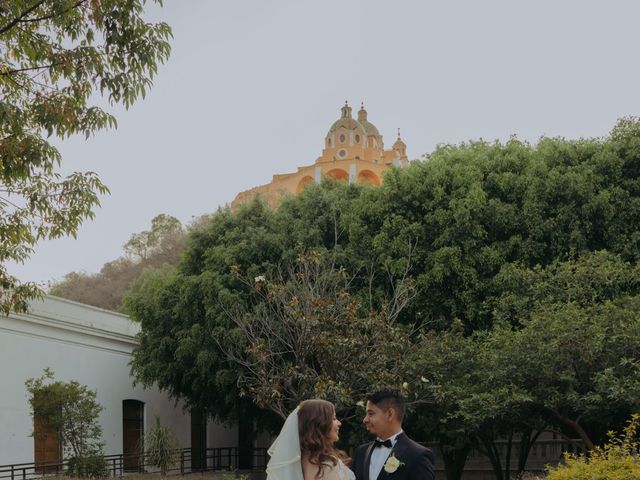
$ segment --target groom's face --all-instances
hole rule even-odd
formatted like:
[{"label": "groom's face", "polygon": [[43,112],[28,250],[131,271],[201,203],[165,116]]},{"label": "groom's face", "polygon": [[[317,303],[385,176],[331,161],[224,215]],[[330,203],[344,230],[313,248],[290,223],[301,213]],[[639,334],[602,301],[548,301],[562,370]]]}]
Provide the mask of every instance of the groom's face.
[{"label": "groom's face", "polygon": [[366,404],[365,414],[363,421],[364,424],[369,433],[378,436],[384,435],[388,429],[389,419],[388,411],[386,412],[375,404],[368,400]]}]

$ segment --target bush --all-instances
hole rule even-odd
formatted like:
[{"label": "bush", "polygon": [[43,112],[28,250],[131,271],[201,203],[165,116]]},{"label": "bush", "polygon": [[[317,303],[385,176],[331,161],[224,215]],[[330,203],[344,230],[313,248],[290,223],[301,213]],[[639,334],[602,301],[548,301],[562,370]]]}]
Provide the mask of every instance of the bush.
[{"label": "bush", "polygon": [[215,472],[215,480],[249,480],[249,474],[240,474],[236,471],[230,471],[228,472]]},{"label": "bush", "polygon": [[155,415],[155,426],[147,433],[145,441],[146,451],[146,464],[159,467],[162,475],[166,475],[170,466],[176,463],[178,459],[178,453],[179,445],[177,439],[168,427],[161,425],[159,417]]},{"label": "bush", "polygon": [[109,476],[109,472],[107,462],[103,456],[96,454],[83,457],[73,457],[69,460],[66,475],[71,477],[86,478],[104,478]]},{"label": "bush", "polygon": [[624,434],[616,437],[613,433],[609,433],[609,442],[602,447],[596,447],[588,456],[580,455],[565,455],[566,463],[548,470],[548,477],[544,480],[640,480],[640,458],[638,448],[638,443],[635,439],[637,430],[640,426],[640,414],[634,414],[624,430]]}]

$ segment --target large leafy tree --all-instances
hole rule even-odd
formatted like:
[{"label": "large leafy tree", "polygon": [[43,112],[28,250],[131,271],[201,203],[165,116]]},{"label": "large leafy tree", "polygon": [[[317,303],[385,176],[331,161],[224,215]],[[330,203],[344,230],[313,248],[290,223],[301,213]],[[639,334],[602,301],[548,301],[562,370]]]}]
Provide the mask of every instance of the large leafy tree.
[{"label": "large leafy tree", "polygon": [[213,332],[219,346],[231,363],[238,367],[238,382],[242,393],[284,419],[299,402],[308,398],[326,398],[332,400],[341,414],[353,413],[355,405],[374,385],[397,384],[407,371],[406,360],[415,346],[410,329],[396,323],[396,318],[410,299],[412,292],[410,282],[396,286],[396,297],[387,301],[378,310],[368,310],[352,293],[351,278],[344,269],[335,267],[335,258],[323,256],[316,252],[301,252],[292,266],[272,278],[261,276],[244,280],[255,294],[248,308],[229,304],[224,308],[232,321],[233,331],[220,327]]},{"label": "large leafy tree", "polygon": [[[547,420],[575,438],[580,438],[588,449],[606,438],[606,432],[613,426],[619,426],[640,407],[640,364],[638,354],[640,339],[640,270],[637,265],[625,262],[619,257],[606,252],[594,252],[574,260],[553,263],[546,268],[511,270],[508,274],[513,290],[504,294],[496,313],[500,323],[487,337],[487,350],[491,352],[496,369],[496,381],[506,387],[524,392],[529,401],[524,403],[543,414]],[[518,312],[521,328],[514,329],[510,324],[514,312]]]},{"label": "large leafy tree", "polygon": [[108,191],[93,172],[75,173],[63,178],[59,172],[61,154],[49,140],[52,136],[63,138],[76,134],[90,135],[103,128],[115,126],[115,118],[91,102],[93,94],[103,94],[113,103],[121,103],[127,108],[150,88],[158,64],[169,58],[171,29],[164,23],[152,24],[145,22],[142,16],[145,0],[0,0],[0,309],[6,313],[13,309],[25,310],[27,300],[39,292],[34,284],[20,282],[6,271],[6,261],[27,261],[38,240],[76,234],[82,220],[92,217],[100,195]]},{"label": "large leafy tree", "polygon": [[447,328],[458,318],[464,323],[466,333],[491,327],[495,301],[502,294],[494,279],[506,263],[519,262],[526,266],[544,265],[594,250],[608,249],[631,261],[640,258],[640,190],[638,186],[640,125],[635,119],[625,119],[618,123],[609,137],[602,140],[585,140],[543,139],[535,146],[513,139],[504,144],[480,142],[440,147],[423,162],[414,162],[408,169],[390,171],[380,189],[369,191],[359,198],[350,227],[350,238],[358,238],[355,248],[370,252],[378,263],[394,274],[405,271],[407,245],[414,245],[410,273],[417,281],[418,295],[406,314],[436,328]]}]

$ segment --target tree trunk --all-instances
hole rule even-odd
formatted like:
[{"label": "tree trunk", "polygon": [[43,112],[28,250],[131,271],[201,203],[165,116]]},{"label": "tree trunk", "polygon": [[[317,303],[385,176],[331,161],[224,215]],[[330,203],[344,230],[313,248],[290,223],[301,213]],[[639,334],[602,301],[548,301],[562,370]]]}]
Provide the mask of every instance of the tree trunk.
[{"label": "tree trunk", "polygon": [[554,417],[561,423],[566,426],[570,428],[579,435],[584,444],[585,448],[589,451],[593,450],[595,446],[591,439],[583,428],[578,422],[577,420],[575,421],[567,417],[562,415],[554,410],[549,410]]},{"label": "tree trunk", "polygon": [[533,429],[529,427],[521,433],[522,435],[520,440],[519,447],[518,464],[517,473],[520,474],[525,470],[527,461],[532,447],[535,442],[543,430],[538,430],[532,437]]},{"label": "tree trunk", "polygon": [[470,448],[469,444],[459,448],[448,447],[440,443],[440,451],[444,462],[446,478],[448,480],[460,480],[462,476]]},{"label": "tree trunk", "polygon": [[510,479],[511,461],[511,454],[513,439],[513,431],[509,433],[505,462],[505,468],[504,470],[505,474],[505,478],[508,480]]},{"label": "tree trunk", "polygon": [[491,463],[495,476],[495,480],[505,480],[503,474],[499,451],[498,450],[493,439],[488,438],[481,434],[478,436],[481,442],[485,448],[484,454],[488,457]]}]

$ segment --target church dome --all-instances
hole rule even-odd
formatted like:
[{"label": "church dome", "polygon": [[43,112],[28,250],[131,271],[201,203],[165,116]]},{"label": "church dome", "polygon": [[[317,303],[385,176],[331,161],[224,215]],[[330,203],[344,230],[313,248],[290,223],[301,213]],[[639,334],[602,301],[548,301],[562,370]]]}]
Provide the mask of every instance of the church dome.
[{"label": "church dome", "polygon": [[367,136],[381,136],[378,130],[372,123],[368,121],[367,116],[367,112],[364,108],[364,104],[361,104],[361,108],[358,112],[358,121],[363,127],[365,131]]},{"label": "church dome", "polygon": [[400,134],[400,130],[398,127],[398,135],[396,140],[392,147],[394,150],[399,149],[406,148],[406,145],[401,138]]},{"label": "church dome", "polygon": [[328,136],[337,132],[341,128],[358,133],[365,135],[366,133],[364,127],[356,120],[351,116],[352,109],[346,101],[345,104],[341,109],[342,113],[341,118],[340,118],[332,124],[327,135]]}]

